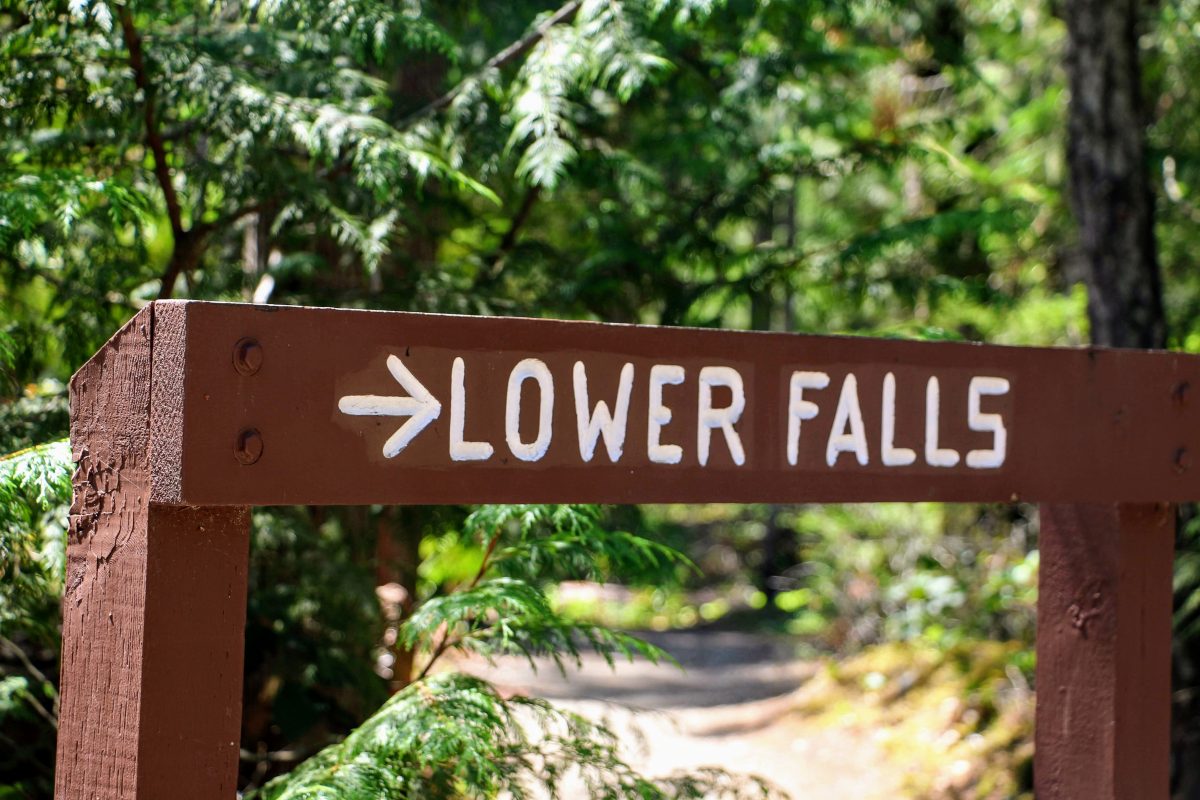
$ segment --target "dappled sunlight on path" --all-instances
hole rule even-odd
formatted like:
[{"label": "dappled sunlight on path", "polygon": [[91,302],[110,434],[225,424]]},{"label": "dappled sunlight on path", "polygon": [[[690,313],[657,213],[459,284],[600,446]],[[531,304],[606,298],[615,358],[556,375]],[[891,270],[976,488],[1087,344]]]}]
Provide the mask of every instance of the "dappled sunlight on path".
[{"label": "dappled sunlight on path", "polygon": [[604,720],[620,736],[631,764],[649,775],[663,775],[679,770],[713,766],[766,778],[798,800],[878,800],[903,797],[904,770],[889,760],[878,734],[848,721],[837,724],[809,720],[795,713],[795,693],[818,669],[813,663],[796,659],[786,641],[772,636],[722,631],[648,633],[645,637],[675,657],[683,669],[667,664],[618,662],[615,671],[596,655],[585,655],[582,668],[563,676],[549,660],[534,671],[524,660],[502,659],[493,667],[478,659],[461,662],[456,666],[494,681],[503,692],[541,696],[594,719]]}]

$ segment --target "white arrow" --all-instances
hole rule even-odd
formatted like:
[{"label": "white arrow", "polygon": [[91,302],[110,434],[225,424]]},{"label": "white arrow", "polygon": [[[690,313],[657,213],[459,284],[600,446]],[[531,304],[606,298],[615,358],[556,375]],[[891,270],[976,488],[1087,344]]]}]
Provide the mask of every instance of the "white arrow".
[{"label": "white arrow", "polygon": [[405,366],[396,355],[388,355],[387,366],[395,380],[409,393],[409,397],[366,395],[343,396],[338,403],[339,411],[349,415],[390,416],[411,416],[384,444],[382,452],[386,458],[395,457],[426,427],[440,415],[442,405]]}]

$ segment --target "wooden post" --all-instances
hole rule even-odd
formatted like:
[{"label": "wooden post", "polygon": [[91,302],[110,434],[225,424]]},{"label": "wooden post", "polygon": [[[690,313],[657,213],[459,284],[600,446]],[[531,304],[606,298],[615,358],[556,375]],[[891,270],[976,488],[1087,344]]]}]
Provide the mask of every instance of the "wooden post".
[{"label": "wooden post", "polygon": [[[181,374],[182,354],[171,350],[183,341],[177,330],[156,343],[154,309],[148,307],[123,328],[72,380],[72,448],[76,462],[64,610],[61,701],[55,796],[60,800],[148,798],[231,798],[235,795],[240,716],[249,519],[247,507],[176,507],[154,503],[155,468],[172,459],[173,382]],[[154,399],[164,393],[163,409],[156,409]]]},{"label": "wooden post", "polygon": [[1172,581],[1175,514],[1173,505],[1041,505],[1040,566],[1038,610],[1035,784],[1038,800],[1111,800],[1168,798],[1169,789]]}]

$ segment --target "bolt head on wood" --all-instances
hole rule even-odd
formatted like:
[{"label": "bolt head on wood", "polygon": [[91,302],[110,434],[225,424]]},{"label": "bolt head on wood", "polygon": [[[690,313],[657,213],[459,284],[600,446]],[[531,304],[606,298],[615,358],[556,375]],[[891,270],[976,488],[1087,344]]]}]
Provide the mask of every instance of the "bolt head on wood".
[{"label": "bolt head on wood", "polygon": [[246,377],[256,374],[263,364],[263,349],[256,339],[246,337],[238,341],[234,348],[233,363],[235,370]]},{"label": "bolt head on wood", "polygon": [[257,429],[251,428],[243,431],[238,435],[234,453],[236,459],[243,465],[251,465],[258,461],[263,452],[264,444],[261,433]]}]

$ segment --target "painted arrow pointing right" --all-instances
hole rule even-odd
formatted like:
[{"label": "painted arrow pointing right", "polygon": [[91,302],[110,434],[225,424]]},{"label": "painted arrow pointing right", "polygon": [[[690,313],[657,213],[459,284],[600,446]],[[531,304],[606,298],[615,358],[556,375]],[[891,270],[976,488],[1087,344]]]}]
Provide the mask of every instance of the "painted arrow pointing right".
[{"label": "painted arrow pointing right", "polygon": [[397,356],[389,355],[387,362],[388,369],[396,381],[409,393],[409,397],[369,395],[343,396],[338,403],[338,408],[343,414],[373,416],[411,416],[408,420],[387,439],[382,450],[384,457],[393,458],[405,449],[410,442],[441,414],[441,404],[405,366]]}]

